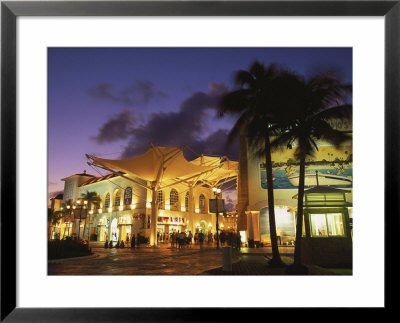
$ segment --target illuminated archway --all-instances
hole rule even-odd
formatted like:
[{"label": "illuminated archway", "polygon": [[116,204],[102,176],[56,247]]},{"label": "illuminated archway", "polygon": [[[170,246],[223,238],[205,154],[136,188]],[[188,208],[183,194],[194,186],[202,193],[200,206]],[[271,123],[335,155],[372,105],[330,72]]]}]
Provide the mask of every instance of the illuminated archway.
[{"label": "illuminated archway", "polygon": [[118,241],[119,234],[118,223],[117,225],[117,220],[118,219],[114,218],[111,223],[111,233],[110,240],[114,241]]}]

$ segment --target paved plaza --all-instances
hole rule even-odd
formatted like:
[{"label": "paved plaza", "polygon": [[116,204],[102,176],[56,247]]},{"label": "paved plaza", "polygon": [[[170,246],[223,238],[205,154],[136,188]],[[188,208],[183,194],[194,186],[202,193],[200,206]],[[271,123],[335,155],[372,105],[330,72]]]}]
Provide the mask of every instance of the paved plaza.
[{"label": "paved plaza", "polygon": [[[199,246],[192,246],[192,248],[186,248],[180,249],[172,248],[168,245],[162,245],[158,248],[149,248],[144,246],[134,249],[129,248],[117,249],[119,248],[106,249],[98,244],[92,246],[93,256],[77,258],[50,261],[48,267],[48,274],[51,275],[199,275],[211,269],[217,268],[222,266],[222,251],[205,245],[201,250]],[[233,258],[237,259],[238,255],[236,253]]]},{"label": "paved plaza", "polygon": [[[156,248],[151,248],[144,246],[135,249],[127,248],[120,249],[116,248],[109,249],[103,247],[103,244],[97,243],[92,243],[91,245],[93,256],[48,261],[48,275],[196,275],[207,274],[208,271],[222,267],[222,249],[216,250],[215,246],[205,244],[201,249],[199,245],[194,245],[189,248],[178,249],[169,247],[171,245],[163,244]],[[248,258],[252,256],[266,262],[271,252],[270,248],[242,248],[240,253],[234,250],[233,253],[233,262],[238,262],[246,256]],[[291,254],[294,248],[286,248],[281,250],[282,254]]]},{"label": "paved plaza", "polygon": [[[190,248],[176,249],[164,244],[156,248],[151,248],[144,246],[135,249],[127,248],[120,249],[116,248],[108,249],[97,243],[93,243],[91,247],[93,252],[92,256],[48,261],[48,275],[166,275],[219,275],[223,274],[242,275],[284,275],[284,269],[269,268],[268,261],[271,257],[271,247],[257,248],[242,248],[240,252],[234,250],[232,272],[228,273],[222,271],[222,249],[216,250],[214,246],[206,245],[202,247],[195,245]],[[341,270],[337,272],[333,269],[326,269],[315,266],[310,268],[310,274],[321,275],[351,275],[351,270]],[[294,247],[280,247],[280,252],[283,260],[289,265],[293,259]]]}]

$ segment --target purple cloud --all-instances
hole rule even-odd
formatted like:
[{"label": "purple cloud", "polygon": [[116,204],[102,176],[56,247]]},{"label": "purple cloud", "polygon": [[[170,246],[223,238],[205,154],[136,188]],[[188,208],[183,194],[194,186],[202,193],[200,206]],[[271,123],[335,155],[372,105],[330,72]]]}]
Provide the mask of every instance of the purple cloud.
[{"label": "purple cloud", "polygon": [[117,91],[113,89],[113,85],[105,82],[101,83],[94,87],[87,90],[87,93],[91,96],[100,99],[104,99],[112,101],[123,104],[129,106],[143,106],[147,105],[150,101],[155,100],[159,100],[168,97],[166,93],[162,91],[157,89],[155,85],[151,82],[147,80],[135,80],[131,85],[124,89]]},{"label": "purple cloud", "polygon": [[199,153],[220,155],[225,154],[234,159],[237,159],[237,145],[226,146],[228,131],[227,129],[219,129],[202,139],[204,133],[209,131],[208,126],[210,113],[214,116],[217,103],[223,94],[228,91],[228,86],[224,83],[211,83],[207,93],[201,92],[197,92],[193,94],[182,103],[178,112],[166,112],[152,113],[147,122],[147,123],[133,129],[127,146],[122,154],[121,158],[127,158],[141,154],[148,149],[150,142],[163,146],[188,146],[193,150]]},{"label": "purple cloud", "polygon": [[137,120],[134,114],[134,111],[124,109],[121,113],[113,115],[99,130],[98,136],[91,138],[98,142],[96,143],[100,143],[112,142],[118,140],[125,139],[129,137]]}]

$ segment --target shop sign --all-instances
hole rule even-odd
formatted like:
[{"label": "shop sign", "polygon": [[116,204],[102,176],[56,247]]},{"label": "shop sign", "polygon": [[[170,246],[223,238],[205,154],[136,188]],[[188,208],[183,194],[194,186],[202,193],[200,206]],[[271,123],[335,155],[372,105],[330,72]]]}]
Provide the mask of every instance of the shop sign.
[{"label": "shop sign", "polygon": [[179,224],[183,224],[184,222],[184,218],[178,217],[170,217],[169,220],[170,218],[170,223]]},{"label": "shop sign", "polygon": [[132,187],[128,187],[125,189],[124,196],[124,205],[130,205],[132,202]]},{"label": "shop sign", "polygon": [[[209,199],[209,212],[212,213],[216,213],[225,212],[224,199]],[[218,202],[218,206],[217,204]]]},{"label": "shop sign", "polygon": [[158,217],[158,222],[161,223],[168,223],[170,222],[170,218],[168,217]]},{"label": "shop sign", "polygon": [[119,218],[118,216],[118,222],[119,226],[121,224],[131,224],[131,223],[129,215],[128,217],[124,216],[120,216]]}]

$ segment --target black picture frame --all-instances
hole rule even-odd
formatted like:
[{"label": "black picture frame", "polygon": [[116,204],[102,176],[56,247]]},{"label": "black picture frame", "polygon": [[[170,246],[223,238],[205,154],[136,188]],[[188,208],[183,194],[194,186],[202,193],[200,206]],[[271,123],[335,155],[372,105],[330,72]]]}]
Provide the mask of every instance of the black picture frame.
[{"label": "black picture frame", "polygon": [[[1,320],[7,322],[84,322],[88,321],[107,322],[150,321],[158,322],[165,321],[185,322],[190,321],[235,321],[243,309],[219,308],[215,309],[157,308],[132,308],[16,308],[16,273],[16,188],[16,133],[16,19],[20,16],[383,16],[385,21],[385,184],[385,309],[390,309],[394,305],[390,297],[391,291],[397,284],[398,280],[395,275],[390,275],[390,255],[397,254],[392,236],[399,233],[399,132],[398,128],[400,105],[400,1],[265,1],[89,1],[63,1],[2,1],[1,6],[1,287]],[[251,317],[257,317],[261,309],[252,309]]]}]

